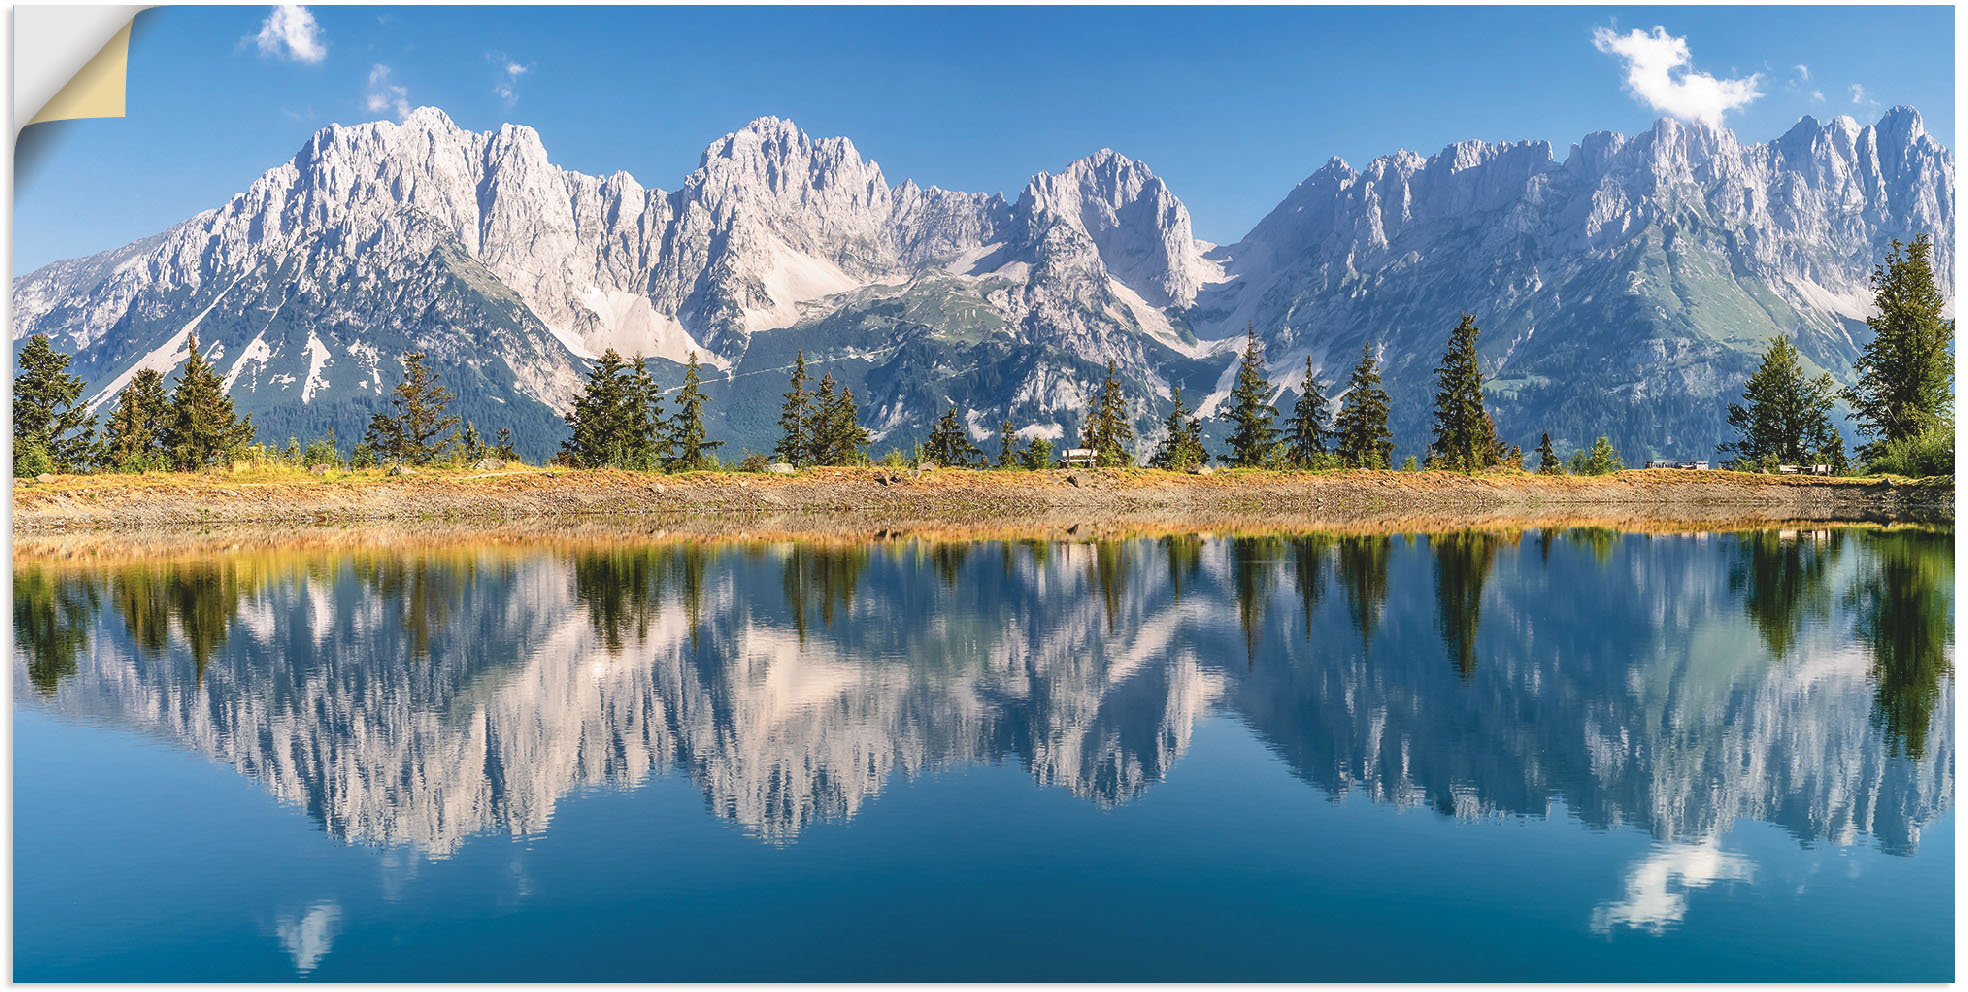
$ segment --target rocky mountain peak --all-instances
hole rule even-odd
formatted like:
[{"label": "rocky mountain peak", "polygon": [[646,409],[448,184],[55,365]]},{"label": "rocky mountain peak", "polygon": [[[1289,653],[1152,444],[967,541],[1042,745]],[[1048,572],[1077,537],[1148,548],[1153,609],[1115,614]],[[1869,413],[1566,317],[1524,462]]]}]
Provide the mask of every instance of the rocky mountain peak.
[{"label": "rocky mountain peak", "polygon": [[1155,306],[1189,305],[1202,285],[1206,268],[1202,248],[1193,235],[1191,219],[1186,207],[1148,167],[1106,148],[1070,164],[1058,173],[1040,173],[1026,185],[1013,209],[1015,223],[1023,228],[1025,241],[1036,244],[1047,237],[1057,225],[1084,236],[1092,245],[1107,270]]}]

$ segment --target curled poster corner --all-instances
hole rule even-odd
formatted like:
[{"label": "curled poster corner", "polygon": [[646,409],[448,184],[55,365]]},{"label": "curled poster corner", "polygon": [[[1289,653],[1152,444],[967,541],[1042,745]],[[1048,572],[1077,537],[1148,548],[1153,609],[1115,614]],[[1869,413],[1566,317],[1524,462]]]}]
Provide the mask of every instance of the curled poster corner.
[{"label": "curled poster corner", "polygon": [[124,116],[126,79],[131,26],[136,15],[147,7],[140,5],[21,5],[14,10],[14,117],[17,133],[28,126],[53,121]]}]

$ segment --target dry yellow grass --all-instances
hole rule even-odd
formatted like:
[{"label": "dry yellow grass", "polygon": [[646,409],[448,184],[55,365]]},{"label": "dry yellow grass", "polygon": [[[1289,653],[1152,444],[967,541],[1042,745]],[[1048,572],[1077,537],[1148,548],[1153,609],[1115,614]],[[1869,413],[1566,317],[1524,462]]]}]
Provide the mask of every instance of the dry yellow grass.
[{"label": "dry yellow grass", "polygon": [[1666,470],[1631,471],[1600,477],[1350,471],[1313,473],[1233,469],[1200,476],[1145,469],[1064,470],[1000,472],[945,469],[923,472],[877,468],[817,468],[791,476],[706,472],[675,474],[512,467],[494,472],[436,468],[396,477],[375,469],[314,475],[293,466],[272,465],[213,473],[59,477],[48,483],[16,482],[12,503],[15,535],[95,530],[184,532],[361,524],[425,528],[444,521],[472,527],[561,528],[583,520],[703,518],[695,525],[722,532],[778,526],[789,531],[871,533],[897,526],[1055,530],[1141,526],[1215,527],[1288,522],[1290,526],[1490,525],[1563,519],[1714,524],[1739,520],[1953,519],[1953,480],[1830,479]]}]

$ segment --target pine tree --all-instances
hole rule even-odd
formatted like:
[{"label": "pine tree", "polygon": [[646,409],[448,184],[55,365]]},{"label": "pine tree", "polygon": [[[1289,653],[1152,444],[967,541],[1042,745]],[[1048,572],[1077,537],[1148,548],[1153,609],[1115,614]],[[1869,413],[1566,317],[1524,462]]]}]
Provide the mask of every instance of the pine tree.
[{"label": "pine tree", "polygon": [[630,467],[635,458],[641,441],[635,431],[638,402],[631,392],[628,376],[628,365],[614,349],[607,349],[596,361],[565,419],[572,432],[562,445],[562,453],[572,465],[590,468],[607,466]]},{"label": "pine tree", "polygon": [[828,426],[822,418],[813,414],[829,409],[836,401],[837,385],[831,373],[826,373],[823,377],[817,389],[808,402],[808,420],[804,434],[803,454],[800,461],[794,464],[827,464],[832,446],[831,441],[826,435]]},{"label": "pine tree", "polygon": [[1035,436],[1030,441],[1022,456],[1023,463],[1027,469],[1040,470],[1053,468],[1053,445],[1050,439],[1042,436]]},{"label": "pine tree", "polygon": [[1807,380],[1800,353],[1781,333],[1773,338],[1757,371],[1746,381],[1743,396],[1748,405],[1730,404],[1727,417],[1735,439],[1718,447],[1718,454],[1734,454],[1738,465],[1754,467],[1777,463],[1815,463],[1821,455],[1832,461],[1832,448],[1837,448],[1836,460],[1843,461],[1843,442],[1830,418],[1837,392],[1829,373]]},{"label": "pine tree", "polygon": [[463,458],[467,461],[476,461],[486,456],[486,449],[481,437],[473,422],[465,419],[460,441]]},{"label": "pine tree", "polygon": [[1361,359],[1350,375],[1346,395],[1336,422],[1339,457],[1343,465],[1360,468],[1383,469],[1391,468],[1392,436],[1388,428],[1390,397],[1382,388],[1377,362],[1369,344],[1363,346]]},{"label": "pine tree", "polygon": [[1208,456],[1202,440],[1200,422],[1182,400],[1181,387],[1172,388],[1173,409],[1163,423],[1164,439],[1149,461],[1152,466],[1172,470],[1184,470],[1204,463]]},{"label": "pine tree", "polygon": [[511,428],[501,427],[497,433],[493,456],[503,460],[513,461],[518,459]]},{"label": "pine tree", "polygon": [[1537,452],[1539,458],[1538,473],[1545,475],[1555,475],[1563,473],[1563,465],[1556,455],[1553,449],[1548,432],[1542,433]]},{"label": "pine tree", "polygon": [[46,335],[33,335],[17,357],[17,373],[14,381],[13,424],[17,473],[36,466],[30,452],[45,456],[46,466],[62,473],[82,469],[93,447],[95,421],[77,403],[86,385],[82,379],[66,372],[72,357],[55,351]]},{"label": "pine tree", "polygon": [[1015,467],[1018,463],[1019,457],[1017,438],[1012,422],[1008,419],[1002,421],[999,430],[999,444],[1000,450],[997,460],[997,467],[1002,469]]},{"label": "pine tree", "polygon": [[1265,465],[1270,462],[1279,432],[1273,425],[1278,410],[1269,402],[1270,384],[1265,372],[1263,347],[1252,324],[1247,326],[1247,343],[1231,395],[1231,409],[1228,416],[1234,427],[1227,440],[1232,464],[1249,467]]},{"label": "pine tree", "polygon": [[1324,386],[1317,379],[1312,358],[1308,355],[1305,361],[1305,373],[1292,416],[1286,423],[1287,455],[1294,466],[1304,469],[1317,467],[1327,453],[1327,443],[1332,430],[1328,421],[1329,405]]},{"label": "pine tree", "polygon": [[1103,466],[1128,465],[1132,460],[1128,450],[1134,442],[1134,433],[1119,382],[1115,363],[1110,360],[1094,408],[1082,430],[1081,446],[1096,452],[1096,464]]},{"label": "pine tree", "polygon": [[790,389],[784,394],[785,400],[779,420],[782,435],[774,450],[780,459],[795,465],[806,463],[811,457],[811,412],[809,395],[805,388],[807,376],[803,352],[796,353],[796,363],[790,378]]},{"label": "pine tree", "polygon": [[1573,474],[1588,475],[1603,475],[1623,470],[1625,466],[1621,456],[1607,437],[1602,435],[1594,443],[1591,449],[1576,451],[1571,461],[1570,469]]},{"label": "pine tree", "polygon": [[392,403],[395,415],[376,414],[372,418],[364,440],[379,456],[419,465],[428,464],[445,456],[456,441],[460,417],[444,415],[446,407],[456,396],[436,383],[435,372],[426,365],[424,352],[411,352],[403,355],[404,377],[395,389]]},{"label": "pine tree", "polygon": [[1485,407],[1482,386],[1483,381],[1477,344],[1480,332],[1471,314],[1463,313],[1437,372],[1438,391],[1435,400],[1435,438],[1428,452],[1431,467],[1473,472],[1496,463],[1498,444],[1493,423]]},{"label": "pine tree", "polygon": [[[815,405],[813,434],[814,448],[813,463],[825,465],[855,465],[865,461],[864,447],[870,442],[870,434],[860,421],[854,395],[850,388],[841,388],[839,392]],[[824,382],[823,396],[831,390],[831,381]]]},{"label": "pine tree", "polygon": [[929,459],[939,464],[951,466],[966,466],[983,456],[972,441],[966,428],[962,425],[958,408],[953,406],[933,425],[925,452]]},{"label": "pine tree", "polygon": [[103,445],[103,460],[113,467],[128,470],[143,470],[166,467],[168,462],[163,441],[169,425],[170,407],[162,373],[152,368],[139,371],[118,397],[117,404],[104,430]]},{"label": "pine tree", "polygon": [[684,384],[678,396],[678,407],[670,422],[671,457],[667,467],[688,471],[704,468],[710,463],[712,451],[724,442],[707,440],[703,417],[703,408],[708,399],[701,390],[699,364],[695,350],[688,352]]},{"label": "pine tree", "polygon": [[663,403],[663,392],[648,371],[646,359],[638,353],[633,360],[625,385],[628,429],[632,437],[630,467],[646,471],[661,468],[670,456],[671,444]]},{"label": "pine tree", "polygon": [[251,442],[254,434],[250,416],[242,420],[236,419],[231,398],[224,392],[222,379],[199,351],[195,332],[188,335],[189,356],[171,399],[170,429],[165,440],[172,462],[179,470],[194,470],[228,460],[236,450]]},{"label": "pine tree", "polygon": [[1873,458],[1890,443],[1905,440],[1937,426],[1951,430],[1954,320],[1943,318],[1946,301],[1936,283],[1930,259],[1932,239],[1923,233],[1904,245],[1895,238],[1883,265],[1874,268],[1875,315],[1866,320],[1874,335],[1854,364],[1857,385],[1845,395],[1852,405],[1858,433],[1873,440],[1860,449],[1865,458]]}]

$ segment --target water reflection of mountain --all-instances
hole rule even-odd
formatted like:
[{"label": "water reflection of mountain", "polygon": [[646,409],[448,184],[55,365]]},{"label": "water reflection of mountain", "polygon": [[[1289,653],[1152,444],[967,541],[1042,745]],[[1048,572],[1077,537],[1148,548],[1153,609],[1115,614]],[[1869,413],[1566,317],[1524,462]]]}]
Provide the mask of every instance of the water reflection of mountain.
[{"label": "water reflection of mountain", "polygon": [[1635,824],[1661,838],[1705,844],[1742,816],[1779,824],[1804,841],[1874,839],[1887,850],[1908,851],[1952,797],[1951,539],[1911,530],[1655,537],[1597,532],[1481,532],[1405,537],[1172,538],[1091,544],[621,545],[602,549],[351,555],[140,565],[96,572],[16,567],[17,698],[67,714],[158,731],[233,766],[345,839],[446,853],[476,831],[541,831],[560,797],[583,786],[629,786],[657,773],[687,773],[716,813],[767,839],[790,839],[811,822],[849,818],[896,774],[1015,759],[1037,780],[1105,804],[1123,802],[1159,780],[1184,751],[1199,717],[1220,709],[1246,722],[1300,777],[1331,795],[1429,807],[1451,816],[1545,815],[1558,803],[1591,825]]}]

